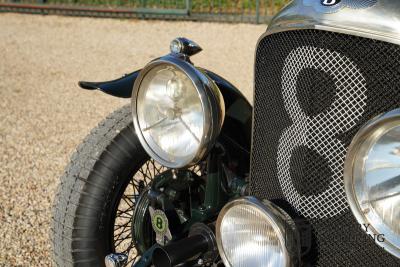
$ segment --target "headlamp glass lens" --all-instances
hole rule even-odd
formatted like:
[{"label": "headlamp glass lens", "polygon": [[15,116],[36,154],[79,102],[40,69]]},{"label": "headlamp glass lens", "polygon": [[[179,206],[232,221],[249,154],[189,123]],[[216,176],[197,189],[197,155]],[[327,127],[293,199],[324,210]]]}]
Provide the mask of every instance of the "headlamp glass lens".
[{"label": "headlamp glass lens", "polygon": [[249,205],[238,205],[229,209],[223,217],[220,228],[220,233],[223,250],[227,259],[232,267],[275,267],[286,266],[286,260],[283,245],[278,232],[269,218],[259,209]]},{"label": "headlamp glass lens", "polygon": [[183,161],[181,162],[190,161],[196,154],[200,147],[204,129],[204,112],[199,94],[189,77],[177,68],[171,65],[160,65],[150,70],[143,79],[139,89],[137,100],[137,110],[138,122],[143,135],[147,143],[154,152],[164,160],[170,162]]}]

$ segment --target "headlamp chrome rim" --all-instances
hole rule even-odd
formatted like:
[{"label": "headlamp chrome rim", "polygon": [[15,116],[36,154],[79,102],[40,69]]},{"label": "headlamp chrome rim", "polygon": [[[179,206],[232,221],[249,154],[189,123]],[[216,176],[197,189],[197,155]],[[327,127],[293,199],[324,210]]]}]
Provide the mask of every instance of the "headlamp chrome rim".
[{"label": "headlamp chrome rim", "polygon": [[234,207],[240,205],[247,205],[255,208],[261,211],[267,217],[273,228],[278,234],[281,245],[285,256],[286,266],[297,266],[300,260],[300,237],[293,219],[285,212],[280,208],[268,200],[261,201],[253,196],[248,196],[236,199],[226,204],[220,212],[216,224],[216,233],[217,245],[220,255],[220,256],[226,267],[233,267],[227,257],[222,243],[221,230],[221,225],[224,217],[229,210]]},{"label": "headlamp chrome rim", "polygon": [[[225,112],[224,100],[216,84],[203,72],[195,67],[189,62],[176,55],[171,54],[155,60],[146,65],[140,72],[134,84],[131,99],[131,105],[134,128],[140,142],[148,155],[162,165],[169,168],[182,168],[191,166],[197,164],[209,151],[214,144],[220,132],[224,120]],[[203,135],[200,141],[199,149],[194,157],[190,159],[177,160],[173,162],[166,160],[155,152],[144,136],[140,126],[137,111],[137,101],[140,87],[147,74],[154,68],[162,65],[171,66],[176,68],[181,71],[190,79],[198,93],[202,108],[204,117],[203,124]]]},{"label": "headlamp chrome rim", "polygon": [[[371,209],[361,207],[357,196],[362,195],[361,181],[364,177],[355,177],[354,174],[355,167],[360,154],[365,156],[379,139],[392,129],[400,126],[400,109],[396,109],[380,115],[374,118],[365,124],[354,137],[349,147],[346,157],[344,168],[344,184],[347,198],[351,211],[360,225],[367,234],[375,235],[375,236],[383,234],[385,235],[385,239],[383,242],[375,239],[375,243],[396,257],[400,259],[400,235],[393,233],[389,226],[385,225],[381,218]],[[365,226],[368,226],[367,232]]]}]

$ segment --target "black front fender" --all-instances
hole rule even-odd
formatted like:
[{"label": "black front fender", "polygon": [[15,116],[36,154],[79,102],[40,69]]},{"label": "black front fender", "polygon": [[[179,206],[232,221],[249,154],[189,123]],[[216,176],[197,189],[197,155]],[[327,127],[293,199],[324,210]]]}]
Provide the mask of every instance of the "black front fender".
[{"label": "black front fender", "polygon": [[99,90],[105,93],[116,97],[123,98],[130,98],[132,93],[134,83],[140,72],[138,69],[137,71],[127,74],[120,78],[111,81],[99,82],[91,82],[81,81],[78,83],[81,88],[89,90]]},{"label": "black front fender", "polygon": [[[229,82],[220,76],[210,71],[203,69],[208,76],[214,81],[220,90],[223,96],[225,104],[225,119],[221,134],[225,136],[225,139],[231,140],[232,144],[226,144],[231,148],[235,147],[238,148],[237,153],[243,156],[246,154],[245,159],[249,158],[251,142],[252,116],[253,109],[251,105],[239,90]],[[83,81],[79,82],[79,86],[84,89],[93,90],[98,90],[116,97],[125,98],[131,98],[134,83],[140,72],[140,69],[115,80],[103,82],[87,82]]]}]

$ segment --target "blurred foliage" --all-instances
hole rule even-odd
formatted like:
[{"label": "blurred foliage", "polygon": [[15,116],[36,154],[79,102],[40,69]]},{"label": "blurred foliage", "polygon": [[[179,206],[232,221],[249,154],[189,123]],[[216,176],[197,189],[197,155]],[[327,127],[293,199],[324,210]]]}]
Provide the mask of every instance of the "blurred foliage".
[{"label": "blurred foliage", "polygon": [[[255,14],[256,12],[257,1],[259,1],[259,7],[260,15],[273,15],[291,0],[42,0],[42,2],[50,4],[80,5],[85,6],[117,7],[134,8],[149,8],[172,9],[185,9],[189,3],[191,6],[191,11],[197,13],[224,14]],[[16,2],[33,3],[41,2],[41,0],[13,0]]]}]

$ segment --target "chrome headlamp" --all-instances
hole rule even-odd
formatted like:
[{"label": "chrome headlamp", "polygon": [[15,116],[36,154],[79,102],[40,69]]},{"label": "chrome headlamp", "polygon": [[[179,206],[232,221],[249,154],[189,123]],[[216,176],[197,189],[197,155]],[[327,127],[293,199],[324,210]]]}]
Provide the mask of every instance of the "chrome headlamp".
[{"label": "chrome headlamp", "polygon": [[373,119],[360,130],[353,140],[348,152],[345,164],[345,186],[347,197],[349,201],[351,209],[364,231],[375,239],[376,243],[395,256],[400,257],[400,108]]},{"label": "chrome headlamp", "polygon": [[285,212],[270,202],[266,201],[262,202],[253,197],[247,197],[235,200],[227,204],[220,213],[217,221],[216,230],[218,249],[226,267],[283,267],[294,266],[298,263],[300,251],[299,242],[299,237],[293,221]]},{"label": "chrome headlamp", "polygon": [[161,164],[170,168],[181,168],[195,164],[202,159],[213,145],[220,132],[224,118],[224,101],[218,88],[208,76],[189,62],[181,58],[179,54],[175,55],[171,54],[149,63],[141,72],[135,83],[132,98],[132,110],[135,130],[143,147],[149,155]]}]

